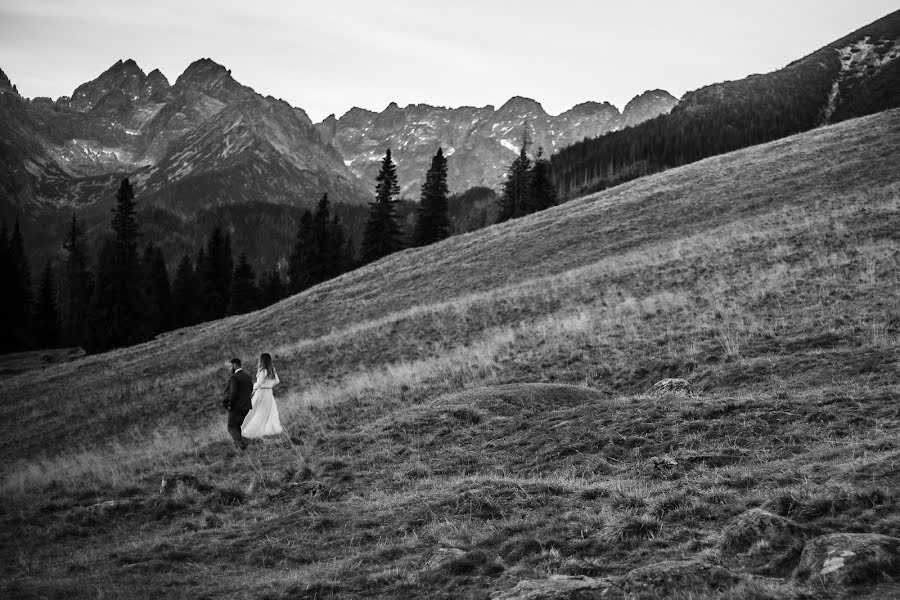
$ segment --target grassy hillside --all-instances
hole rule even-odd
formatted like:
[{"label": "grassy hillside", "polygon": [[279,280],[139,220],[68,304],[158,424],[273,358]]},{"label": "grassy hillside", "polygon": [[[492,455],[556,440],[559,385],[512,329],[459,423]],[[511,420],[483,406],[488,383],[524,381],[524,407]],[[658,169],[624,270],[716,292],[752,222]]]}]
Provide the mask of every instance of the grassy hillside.
[{"label": "grassy hillside", "polygon": [[[706,160],[639,180],[521,219],[390,257],[256,313],[174,332],[144,345],[6,378],[0,382],[3,454],[1,554],[5,596],[116,597],[137,589],[145,596],[291,598],[484,598],[551,575],[581,575],[597,585],[595,597],[788,598],[836,596],[845,588],[808,581],[797,567],[803,543],[819,534],[851,531],[900,536],[898,509],[900,411],[897,407],[900,256],[900,111],[894,110]],[[218,407],[227,359],[236,354],[250,361],[260,351],[273,351],[283,384],[275,390],[287,433],[233,456]],[[761,507],[781,519],[783,535],[741,536],[739,514]],[[645,393],[663,377],[686,377],[698,388],[697,397]],[[649,577],[636,567],[685,558],[675,576]],[[878,598],[899,588],[867,578],[865,591]],[[683,575],[696,567],[707,577]]]}]

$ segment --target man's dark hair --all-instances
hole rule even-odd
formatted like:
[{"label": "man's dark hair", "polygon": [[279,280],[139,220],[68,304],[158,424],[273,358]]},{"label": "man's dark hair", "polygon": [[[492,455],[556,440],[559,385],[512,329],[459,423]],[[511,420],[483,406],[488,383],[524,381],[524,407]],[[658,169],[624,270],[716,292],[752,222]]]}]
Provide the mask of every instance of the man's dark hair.
[{"label": "man's dark hair", "polygon": [[241,359],[237,358],[232,358],[230,362],[230,363],[236,367],[241,367]]}]

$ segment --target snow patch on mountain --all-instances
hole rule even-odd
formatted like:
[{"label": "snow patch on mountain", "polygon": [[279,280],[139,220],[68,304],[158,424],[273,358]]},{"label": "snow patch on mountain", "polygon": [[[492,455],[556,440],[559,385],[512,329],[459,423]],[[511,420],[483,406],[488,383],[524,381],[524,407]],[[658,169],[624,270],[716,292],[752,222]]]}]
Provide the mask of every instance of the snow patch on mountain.
[{"label": "snow patch on mountain", "polygon": [[511,151],[516,154],[520,153],[520,148],[514,143],[507,139],[501,139],[500,144],[505,148]]}]

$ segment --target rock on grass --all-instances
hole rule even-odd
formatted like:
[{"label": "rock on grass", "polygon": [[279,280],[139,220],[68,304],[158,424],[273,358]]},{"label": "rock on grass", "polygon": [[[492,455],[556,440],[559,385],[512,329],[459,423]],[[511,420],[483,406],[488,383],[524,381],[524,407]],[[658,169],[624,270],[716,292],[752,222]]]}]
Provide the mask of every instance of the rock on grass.
[{"label": "rock on grass", "polygon": [[809,534],[807,528],[789,519],[758,508],[753,508],[734,517],[725,525],[718,543],[718,549],[721,555],[727,558],[740,556],[740,562],[759,573],[770,574],[787,574],[793,567]]},{"label": "rock on grass", "polygon": [[838,533],[818,537],[807,543],[803,550],[794,577],[801,583],[819,583],[829,586],[851,587],[871,584],[900,575],[900,538],[871,533]]},{"label": "rock on grass", "polygon": [[650,564],[630,570],[622,579],[620,585],[627,593],[653,593],[663,597],[687,590],[717,590],[728,589],[742,580],[741,576],[732,572],[725,568],[698,560],[671,560]]},{"label": "rock on grass", "polygon": [[593,578],[582,576],[552,575],[547,578],[534,580],[524,580],[519,582],[511,589],[492,593],[490,597],[493,600],[585,600],[592,597],[601,598],[612,585],[612,580],[607,578]]}]

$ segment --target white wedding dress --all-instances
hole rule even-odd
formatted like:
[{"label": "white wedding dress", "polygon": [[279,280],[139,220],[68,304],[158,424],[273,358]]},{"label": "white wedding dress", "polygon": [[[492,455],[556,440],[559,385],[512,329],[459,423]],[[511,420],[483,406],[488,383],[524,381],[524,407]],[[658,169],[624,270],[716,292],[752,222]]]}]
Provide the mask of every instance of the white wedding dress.
[{"label": "white wedding dress", "polygon": [[258,371],[251,401],[252,408],[243,421],[241,428],[241,436],[248,438],[257,438],[270,435],[275,435],[282,432],[282,428],[272,389],[276,385],[280,383],[277,374],[273,377],[267,377],[266,369]]}]

